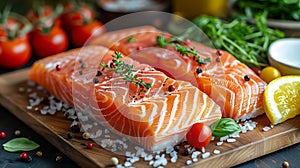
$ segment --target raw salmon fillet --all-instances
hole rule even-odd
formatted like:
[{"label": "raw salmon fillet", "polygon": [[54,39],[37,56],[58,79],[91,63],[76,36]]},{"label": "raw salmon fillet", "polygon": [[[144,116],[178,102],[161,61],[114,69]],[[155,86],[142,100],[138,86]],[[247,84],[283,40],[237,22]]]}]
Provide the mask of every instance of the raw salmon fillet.
[{"label": "raw salmon fillet", "polygon": [[[157,151],[179,142],[194,123],[201,122],[209,124],[221,118],[221,111],[218,105],[204,93],[190,83],[185,81],[175,80],[145,64],[142,64],[128,57],[123,58],[124,62],[133,66],[136,71],[135,74],[146,83],[151,83],[152,87],[144,92],[140,92],[141,88],[132,83],[127,83],[119,76],[110,70],[99,67],[100,61],[109,64],[112,60],[113,51],[101,46],[88,46],[81,49],[76,49],[42,59],[34,63],[30,73],[30,79],[43,86],[53,95],[67,103],[83,110],[89,107],[93,116],[103,125],[110,128],[114,132],[127,137],[148,150]],[[167,88],[172,84],[176,89],[170,92]],[[62,67],[60,70],[55,69],[58,64]],[[96,76],[97,72],[101,70],[101,76]]]},{"label": "raw salmon fillet", "polygon": [[[196,42],[191,41],[183,44],[185,46],[189,48],[193,48],[204,58],[210,58],[212,62],[208,62],[204,65],[199,65],[193,57],[183,56],[172,47],[167,47],[164,49],[156,46],[156,40],[158,35],[162,35],[167,39],[171,37],[171,35],[167,33],[152,29],[146,33],[148,27],[141,33],[142,27],[116,31],[104,34],[105,37],[95,38],[88,43],[91,45],[104,45],[119,51],[142,63],[150,65],[157,69],[162,71],[174,79],[188,81],[210,96],[221,108],[223,117],[229,117],[238,120],[243,120],[255,117],[263,113],[262,102],[263,94],[266,83],[255,74],[251,69],[227,52],[223,51],[223,53],[220,57],[216,55],[217,50]],[[250,79],[249,81],[244,80],[245,75],[249,75]],[[114,39],[119,39],[116,41],[108,40],[112,35]],[[201,73],[196,72],[197,67],[201,69]],[[130,37],[134,39],[132,42],[127,42]],[[123,35],[130,32],[127,37]]]}]

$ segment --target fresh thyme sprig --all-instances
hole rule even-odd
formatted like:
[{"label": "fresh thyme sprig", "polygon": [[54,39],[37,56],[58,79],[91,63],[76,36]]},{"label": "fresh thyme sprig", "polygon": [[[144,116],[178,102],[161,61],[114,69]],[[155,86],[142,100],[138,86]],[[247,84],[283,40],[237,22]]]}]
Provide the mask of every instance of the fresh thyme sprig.
[{"label": "fresh thyme sprig", "polygon": [[128,43],[133,42],[135,41],[135,37],[132,35],[128,37],[127,41]]},{"label": "fresh thyme sprig", "polygon": [[123,61],[119,59],[123,58],[123,57],[121,53],[116,51],[115,54],[116,55],[111,56],[115,59],[113,59],[111,64],[109,65],[106,64],[102,62],[100,64],[103,68],[103,69],[107,68],[107,69],[111,70],[120,75],[127,85],[128,81],[129,83],[133,83],[141,88],[140,92],[145,92],[152,87],[151,83],[146,83],[142,80],[136,75],[133,73],[137,71],[138,70],[133,69],[133,65],[131,65],[127,64]]},{"label": "fresh thyme sprig", "polygon": [[201,55],[193,48],[189,48],[183,45],[181,45],[185,42],[180,38],[172,37],[168,39],[164,39],[166,38],[162,35],[158,35],[160,36],[157,36],[156,46],[161,46],[159,47],[166,48],[167,46],[171,46],[174,47],[177,52],[178,52],[183,56],[193,56],[193,59],[196,60],[199,65],[201,65],[206,64],[206,63],[211,61],[211,59],[209,58],[201,58]]}]

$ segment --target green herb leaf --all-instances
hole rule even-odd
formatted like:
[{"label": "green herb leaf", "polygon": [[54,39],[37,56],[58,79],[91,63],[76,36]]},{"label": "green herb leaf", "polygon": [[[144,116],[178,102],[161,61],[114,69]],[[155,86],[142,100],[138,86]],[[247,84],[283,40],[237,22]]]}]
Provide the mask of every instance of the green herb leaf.
[{"label": "green herb leaf", "polygon": [[20,137],[22,138],[15,138],[3,144],[4,151],[5,150],[9,152],[15,152],[30,151],[35,149],[39,147],[40,145],[33,141],[28,139],[29,138]]},{"label": "green herb leaf", "polygon": [[141,92],[146,92],[145,88],[146,89],[150,89],[152,85],[150,83],[146,83],[142,80],[137,77],[139,76],[134,75],[135,69],[133,69],[133,65],[131,65],[127,64],[123,61],[119,59],[123,58],[123,57],[121,53],[116,51],[115,53],[116,54],[111,56],[115,59],[113,61],[115,65],[114,67],[110,67],[110,66],[102,62],[100,64],[101,68],[102,66],[104,70],[106,68],[110,70],[111,70],[120,75],[127,85],[128,82],[133,83],[137,86],[140,87],[141,87]]},{"label": "green herb leaf", "polygon": [[204,58],[205,59],[200,58],[203,57],[193,48],[189,48],[183,45],[182,46],[183,40],[180,38],[176,37],[172,37],[168,39],[164,39],[166,38],[162,35],[158,35],[160,36],[157,36],[156,46],[163,47],[161,48],[165,48],[168,46],[174,47],[176,51],[182,55],[183,56],[190,56],[194,57],[195,61],[197,61],[199,65],[206,64],[206,62],[210,62],[212,60],[208,59]]},{"label": "green herb leaf", "polygon": [[135,39],[133,35],[131,35],[127,40],[128,43],[135,41]]},{"label": "green herb leaf", "polygon": [[[250,16],[240,16],[228,21],[227,23],[221,21],[221,19],[209,16],[202,16],[195,19],[193,21],[209,38],[217,49],[226,50],[240,61],[244,63],[250,67],[255,67],[262,68],[269,65],[268,61],[267,54],[269,45],[276,40],[284,37],[284,33],[280,32],[279,30],[275,30],[268,27],[266,23],[266,13],[258,14],[253,17],[250,11],[246,14]],[[249,24],[248,21],[249,17],[255,18],[255,24]]]},{"label": "green herb leaf", "polygon": [[241,130],[240,126],[237,123],[237,122],[230,118],[223,118],[219,120],[210,125],[210,127],[212,131],[212,135],[219,138],[219,137],[223,137],[227,135],[231,134],[235,132],[240,132]]}]

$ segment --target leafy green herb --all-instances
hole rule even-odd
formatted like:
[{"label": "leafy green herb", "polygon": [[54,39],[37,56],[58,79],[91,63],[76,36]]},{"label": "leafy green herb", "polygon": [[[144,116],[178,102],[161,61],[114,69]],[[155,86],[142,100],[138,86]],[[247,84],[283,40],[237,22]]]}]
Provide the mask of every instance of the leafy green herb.
[{"label": "leafy green herb", "polygon": [[141,88],[140,92],[144,92],[147,90],[145,89],[150,89],[152,85],[149,83],[145,83],[143,80],[139,79],[137,75],[134,75],[135,69],[133,69],[133,66],[125,63],[125,62],[119,59],[123,58],[122,54],[119,52],[115,52],[115,55],[111,56],[115,59],[112,60],[114,65],[112,66],[106,64],[102,62],[100,64],[104,69],[106,68],[113,71],[118,74],[119,74],[126,83],[127,84],[128,82],[133,83]]},{"label": "leafy green herb", "polygon": [[177,52],[178,52],[183,56],[193,56],[193,57],[197,62],[199,65],[206,64],[206,63],[211,61],[211,59],[209,58],[201,58],[201,55],[193,48],[191,48],[191,49],[181,44],[183,44],[184,43],[182,39],[180,38],[172,37],[168,39],[164,39],[166,38],[162,35],[158,35],[160,36],[157,36],[156,46],[161,46],[159,47],[166,48],[167,46],[171,46],[174,47]]},{"label": "leafy green herb", "polygon": [[234,5],[236,9],[243,11],[250,10],[254,14],[262,13],[267,12],[268,14],[268,18],[286,20],[291,20],[300,21],[300,0],[250,0],[237,0]]},{"label": "leafy green herb", "polygon": [[22,138],[15,138],[3,144],[4,150],[5,150],[9,152],[14,152],[29,151],[33,150],[39,147],[40,145],[33,141],[28,139],[29,138],[20,137]]},{"label": "leafy green herb", "polygon": [[214,44],[215,48],[225,50],[229,52],[239,60],[244,63],[250,67],[257,67],[261,68],[267,66],[268,66],[267,51],[269,46],[272,42],[276,40],[284,37],[284,35],[281,31],[272,29],[267,27],[266,22],[266,16],[262,14],[263,15],[256,15],[255,20],[256,20],[256,24],[251,25],[247,23],[248,18],[244,16],[238,17],[227,23],[222,22],[220,19],[214,17],[206,16],[202,16],[197,18],[193,21],[198,27],[202,29]]},{"label": "leafy green herb", "polygon": [[135,41],[134,35],[131,35],[127,40],[128,43]]},{"label": "leafy green herb", "polygon": [[237,122],[230,118],[223,118],[219,120],[210,125],[210,127],[212,131],[212,135],[216,137],[223,137],[227,135],[231,134],[235,132],[240,132],[241,130],[240,126],[237,123]]}]

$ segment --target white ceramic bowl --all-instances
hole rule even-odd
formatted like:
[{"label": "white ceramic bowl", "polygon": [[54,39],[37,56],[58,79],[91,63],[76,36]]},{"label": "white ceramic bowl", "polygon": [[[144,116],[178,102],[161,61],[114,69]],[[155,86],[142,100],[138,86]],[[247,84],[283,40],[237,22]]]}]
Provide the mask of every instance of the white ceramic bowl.
[{"label": "white ceramic bowl", "polygon": [[300,38],[285,38],[276,41],[271,44],[269,48],[268,54],[268,58],[271,65],[277,68],[282,74],[283,75],[300,75]]}]

